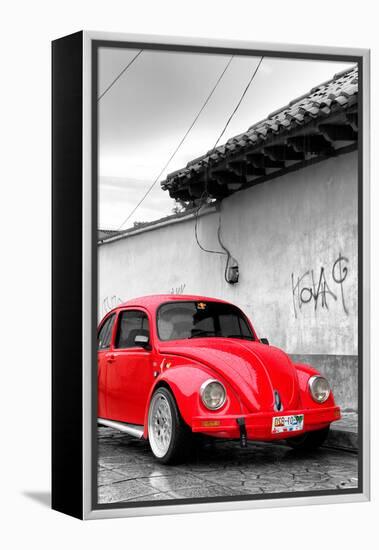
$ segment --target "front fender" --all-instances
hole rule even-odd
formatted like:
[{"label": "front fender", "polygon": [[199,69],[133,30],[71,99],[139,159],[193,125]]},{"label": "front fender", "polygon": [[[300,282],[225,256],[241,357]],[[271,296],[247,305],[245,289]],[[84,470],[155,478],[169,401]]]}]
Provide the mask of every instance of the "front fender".
[{"label": "front fender", "polygon": [[[322,376],[321,373],[309,365],[303,364],[294,364],[297,371],[301,395],[301,399],[303,407],[308,408],[315,408],[315,402],[312,397],[308,387],[308,383],[310,378],[315,375],[318,375]],[[331,390],[329,398],[325,402],[321,404],[316,404],[320,407],[330,407],[335,405],[334,396]]]},{"label": "front fender", "polygon": [[[148,412],[151,398],[156,389],[160,386],[168,387],[172,393],[174,397],[181,415],[185,423],[192,428],[192,418],[195,416],[209,416],[211,413],[216,419],[218,414],[237,414],[241,413],[241,403],[238,397],[227,382],[206,367],[194,364],[173,366],[161,373],[157,378],[155,383],[150,392],[147,402],[144,419],[144,438],[148,439]],[[227,395],[226,404],[216,411],[209,411],[203,404],[201,400],[199,391],[201,386],[206,380],[212,378],[216,378],[225,385]]]}]

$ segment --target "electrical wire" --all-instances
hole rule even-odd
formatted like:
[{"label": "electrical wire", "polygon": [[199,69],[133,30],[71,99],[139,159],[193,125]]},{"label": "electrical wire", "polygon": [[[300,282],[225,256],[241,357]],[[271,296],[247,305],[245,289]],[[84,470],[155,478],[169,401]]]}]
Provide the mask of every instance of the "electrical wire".
[{"label": "electrical wire", "polygon": [[233,257],[230,252],[223,243],[221,239],[221,211],[220,213],[219,223],[217,235],[218,235],[218,241],[221,247],[225,252],[227,256],[227,260],[225,265],[224,276],[225,281],[229,283],[231,282],[228,278],[228,270],[230,262],[232,259],[237,263],[235,259]]},{"label": "electrical wire", "polygon": [[264,56],[261,56],[261,57],[251,77],[240,98],[235,108],[231,114],[223,129],[218,138],[214,146],[212,151],[216,148],[221,138],[224,134],[232,119],[236,113],[244,98],[248,90],[256,75],[263,60]]},{"label": "electrical wire", "polygon": [[[221,211],[219,215],[219,222],[217,234],[219,243],[224,252],[206,249],[200,244],[198,237],[198,215],[201,208],[204,204],[209,195],[208,194],[207,189],[202,195],[200,199],[200,205],[196,212],[195,221],[195,235],[196,241],[200,249],[206,252],[216,254],[226,255],[227,259],[224,274],[225,281],[229,283],[232,282],[228,279],[227,274],[230,262],[232,259],[236,261],[221,240]],[[231,114],[217,139],[213,148],[208,154],[209,158],[213,153],[242,102],[248,90],[256,75],[263,60],[264,56],[262,56],[254,70],[252,75],[247,84],[236,106]]]},{"label": "electrical wire", "polygon": [[111,83],[102,93],[98,98],[99,102],[104,96],[113,86],[134,62],[143,51],[143,49],[141,49],[132,59]]},{"label": "electrical wire", "polygon": [[200,242],[198,236],[198,218],[200,210],[204,205],[205,201],[208,196],[207,192],[204,192],[201,197],[201,201],[199,206],[196,211],[195,216],[195,238],[199,248],[205,252],[214,254],[223,255],[227,256],[227,260],[225,265],[224,276],[226,282],[231,283],[231,282],[228,278],[228,270],[231,260],[233,260],[237,263],[233,257],[230,252],[224,244],[221,238],[221,211],[219,211],[219,221],[217,233],[218,241],[220,245],[223,250],[218,251],[205,248]]},{"label": "electrical wire", "polygon": [[[196,211],[195,216],[195,235],[196,241],[200,249],[204,251],[204,252],[222,255],[227,255],[227,253],[223,251],[218,251],[207,249],[201,245],[199,241],[198,234],[198,221],[199,213],[200,209],[204,206],[206,198],[208,197],[208,194],[205,190],[202,195],[200,199],[200,204]],[[221,217],[221,216],[219,216],[219,229],[220,231]]]},{"label": "electrical wire", "polygon": [[137,204],[128,215],[120,225],[117,230],[119,231],[135,212],[144,201],[150,193],[165,171],[184,142],[187,137],[199,118],[215,91],[223,77],[234,57],[234,55],[232,55],[229,60],[225,67],[218,78],[214,86],[209,94],[206,99],[198,113],[176,148],[158,175]]}]

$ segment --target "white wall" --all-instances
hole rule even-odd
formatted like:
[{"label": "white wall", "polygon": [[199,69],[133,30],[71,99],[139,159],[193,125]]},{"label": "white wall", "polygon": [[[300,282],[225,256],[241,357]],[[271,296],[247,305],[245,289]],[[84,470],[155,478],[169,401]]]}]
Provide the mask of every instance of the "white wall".
[{"label": "white wall", "polygon": [[[193,219],[138,234],[99,246],[99,312],[101,316],[112,306],[120,301],[151,293],[179,292],[199,294],[227,299],[240,306],[251,318],[259,334],[290,353],[303,354],[330,354],[355,355],[357,351],[357,153],[350,153],[320,163],[235,194],[222,202],[221,212],[223,240],[240,264],[240,282],[234,286],[227,284],[224,279],[225,256],[206,253],[199,248],[195,240]],[[219,213],[214,213],[199,218],[199,241],[207,248],[219,250],[216,237]],[[312,272],[317,293],[322,267],[324,272],[317,301],[308,288],[313,288]],[[340,254],[344,258],[335,267],[335,278],[331,270]],[[303,304],[295,287],[301,278],[299,289]],[[341,285],[334,280],[345,279]]]}]

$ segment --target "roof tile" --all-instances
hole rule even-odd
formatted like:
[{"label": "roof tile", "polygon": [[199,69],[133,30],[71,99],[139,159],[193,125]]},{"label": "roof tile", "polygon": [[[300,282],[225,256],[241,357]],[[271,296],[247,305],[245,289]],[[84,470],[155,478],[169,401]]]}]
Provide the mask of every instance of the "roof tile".
[{"label": "roof tile", "polygon": [[336,74],[332,79],[312,88],[310,92],[293,100],[286,106],[271,112],[266,119],[261,120],[249,127],[247,131],[231,138],[224,144],[208,151],[205,155],[189,162],[186,167],[168,175],[166,180],[160,184],[165,189],[172,187],[177,179],[189,174],[192,170],[199,171],[203,166],[215,163],[224,159],[226,153],[235,151],[250,144],[255,145],[260,142],[266,146],[270,145],[270,137],[276,134],[285,133],[300,125],[304,126],[316,118],[326,117],[339,110],[344,110],[357,102],[358,90],[358,66],[354,67]]}]

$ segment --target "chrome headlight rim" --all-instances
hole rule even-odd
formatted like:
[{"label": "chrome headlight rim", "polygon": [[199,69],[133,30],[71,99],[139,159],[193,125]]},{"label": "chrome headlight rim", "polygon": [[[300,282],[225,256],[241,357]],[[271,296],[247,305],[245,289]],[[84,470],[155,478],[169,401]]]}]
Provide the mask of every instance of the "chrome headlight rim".
[{"label": "chrome headlight rim", "polygon": [[[318,375],[314,375],[309,379],[308,384],[309,390],[312,398],[316,403],[321,404],[327,401],[330,396],[331,392],[331,390],[330,385],[328,381],[324,376]],[[315,383],[320,379],[324,380],[327,384],[328,388],[326,396],[321,399],[321,400],[317,398],[314,389]]]},{"label": "chrome headlight rim", "polygon": [[[204,406],[207,410],[212,411],[216,411],[222,408],[225,404],[227,396],[226,395],[226,389],[223,383],[216,379],[212,378],[210,378],[203,382],[201,386],[200,387],[200,393],[201,401]],[[222,387],[223,391],[223,398],[221,402],[215,407],[210,407],[204,400],[204,393],[209,384],[213,384],[211,383],[216,383]]]}]

